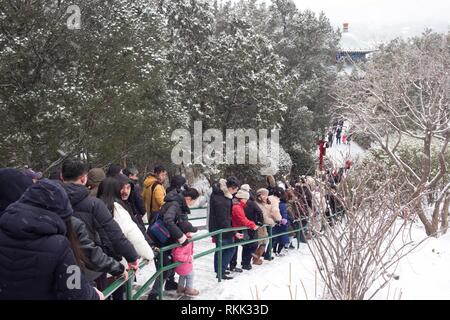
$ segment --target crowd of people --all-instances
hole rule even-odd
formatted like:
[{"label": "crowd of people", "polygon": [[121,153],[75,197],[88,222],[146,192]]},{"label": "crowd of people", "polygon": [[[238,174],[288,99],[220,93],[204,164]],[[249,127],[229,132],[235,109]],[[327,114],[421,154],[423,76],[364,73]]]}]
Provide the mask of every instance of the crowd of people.
[{"label": "crowd of people", "polygon": [[350,144],[350,143],[352,139],[352,134],[349,129],[345,126],[344,125],[344,120],[342,119],[334,122],[332,126],[328,129],[327,136],[327,140],[328,146],[326,147],[330,148],[334,145],[333,144],[335,140],[337,145],[344,144]]},{"label": "crowd of people", "polygon": [[[118,165],[111,165],[106,172],[100,168],[90,168],[80,160],[66,160],[58,170],[52,171],[47,179],[30,169],[22,170],[7,168],[0,169],[0,299],[104,299],[102,292],[111,282],[121,276],[127,279],[129,270],[138,270],[141,259],[153,261],[156,269],[160,269],[159,251],[161,247],[176,243],[181,245],[170,251],[163,251],[163,266],[180,261],[178,266],[163,273],[163,286],[158,276],[148,295],[149,300],[158,300],[161,286],[166,290],[175,290],[180,294],[194,296],[200,294],[194,284],[193,262],[194,242],[189,241],[197,230],[189,221],[190,208],[199,196],[198,190],[187,186],[185,177],[180,175],[172,176],[169,183],[166,169],[159,165],[145,178],[142,189],[139,183],[139,173],[136,168],[123,168]],[[293,241],[298,234],[292,231],[304,226],[298,241],[305,242],[312,237],[308,226],[309,217],[319,209],[311,177],[299,177],[288,183],[276,183],[274,177],[268,175],[266,188],[253,189],[247,184],[241,184],[237,177],[232,176],[213,183],[208,208],[208,228],[210,232],[228,228],[247,227],[244,231],[222,233],[222,246],[251,239],[255,242],[243,244],[240,258],[237,247],[224,249],[220,268],[217,251],[214,256],[214,269],[217,278],[228,280],[233,278],[233,274],[252,269],[252,265],[260,265],[264,262],[284,255],[287,250],[294,248]],[[159,221],[167,230],[169,240],[165,243],[145,226],[144,219],[152,226]],[[329,217],[339,211],[337,198],[331,193],[324,198]],[[124,299],[125,290],[123,285],[113,293],[111,298],[115,300]],[[269,249],[267,238],[270,227],[274,236],[283,234],[273,238],[272,253]],[[212,241],[219,247],[219,236],[213,236]]]}]

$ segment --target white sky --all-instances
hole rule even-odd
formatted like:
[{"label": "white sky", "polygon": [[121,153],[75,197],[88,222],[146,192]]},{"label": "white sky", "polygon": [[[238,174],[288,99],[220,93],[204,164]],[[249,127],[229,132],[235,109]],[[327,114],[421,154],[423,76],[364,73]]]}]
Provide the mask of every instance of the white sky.
[{"label": "white sky", "polygon": [[[293,0],[300,10],[310,9],[318,14],[322,10],[330,20],[333,26],[341,27],[343,22],[350,22],[350,31],[362,39],[367,40],[389,40],[395,37],[402,36],[411,36],[419,34],[427,27],[439,32],[446,32],[450,30],[450,0]],[[271,0],[260,0],[269,3]]]},{"label": "white sky", "polygon": [[316,12],[323,10],[333,23],[340,23],[345,20],[355,23],[359,23],[379,25],[394,24],[415,24],[425,22],[431,23],[436,22],[450,24],[450,0],[294,0],[298,8],[302,9],[309,8]]}]

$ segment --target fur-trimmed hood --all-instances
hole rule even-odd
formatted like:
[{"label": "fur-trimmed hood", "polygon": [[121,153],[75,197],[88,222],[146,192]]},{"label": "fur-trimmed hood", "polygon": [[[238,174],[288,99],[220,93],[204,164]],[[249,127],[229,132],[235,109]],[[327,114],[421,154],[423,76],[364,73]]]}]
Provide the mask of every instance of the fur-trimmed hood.
[{"label": "fur-trimmed hood", "polygon": [[224,179],[220,179],[218,183],[217,182],[213,184],[212,189],[214,194],[219,194],[224,196],[229,199],[233,199],[233,195],[229,192],[227,187],[226,184],[226,180]]},{"label": "fur-trimmed hood", "polygon": [[266,181],[268,186],[274,188],[276,187],[276,183],[275,178],[271,175],[270,175],[266,177]]}]

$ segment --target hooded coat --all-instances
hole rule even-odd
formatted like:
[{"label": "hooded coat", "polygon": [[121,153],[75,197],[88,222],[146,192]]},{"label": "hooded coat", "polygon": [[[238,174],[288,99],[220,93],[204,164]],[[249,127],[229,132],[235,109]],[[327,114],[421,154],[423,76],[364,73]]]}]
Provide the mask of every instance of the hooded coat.
[{"label": "hooded coat", "polygon": [[[214,183],[212,187],[212,193],[210,198],[209,209],[209,217],[208,226],[210,233],[221,229],[232,228],[232,200],[233,196],[228,190],[225,179],[220,179],[219,183]],[[227,232],[222,235],[223,239],[228,239],[233,238],[236,232]]]},{"label": "hooded coat", "polygon": [[[12,204],[1,214],[0,221],[0,300],[5,299],[100,299],[81,273],[67,237],[67,232],[65,220],[70,219],[73,211],[66,193],[58,183],[46,179],[29,188],[18,201]],[[79,276],[79,286],[72,287],[74,276],[77,277],[77,269]]]},{"label": "hooded coat", "polygon": [[[264,220],[263,216],[262,211],[258,205],[257,205],[256,201],[251,198],[252,199],[248,200],[244,209],[245,214],[247,218],[255,223],[256,225],[261,226],[264,224]],[[248,230],[248,234],[250,239],[255,239],[257,236],[257,232],[253,230]]]},{"label": "hooded coat", "polygon": [[[184,198],[180,192],[176,188],[168,193],[164,199],[164,204],[161,209],[159,213],[163,220],[165,225],[169,232],[171,237],[167,245],[175,243],[184,243],[187,239],[183,231],[179,228],[178,223],[188,220],[187,216],[190,212]],[[150,235],[153,241],[160,246],[159,241]]]},{"label": "hooded coat", "polygon": [[10,168],[4,168],[0,170],[0,212],[4,211],[10,204],[18,200],[29,186],[31,186],[33,183],[32,179],[16,169]]},{"label": "hooded coat", "polygon": [[257,204],[263,213],[264,223],[265,224],[273,226],[277,223],[282,219],[280,212],[279,205],[280,199],[274,196],[269,196],[268,198],[269,202],[267,203],[263,203],[257,202]]}]

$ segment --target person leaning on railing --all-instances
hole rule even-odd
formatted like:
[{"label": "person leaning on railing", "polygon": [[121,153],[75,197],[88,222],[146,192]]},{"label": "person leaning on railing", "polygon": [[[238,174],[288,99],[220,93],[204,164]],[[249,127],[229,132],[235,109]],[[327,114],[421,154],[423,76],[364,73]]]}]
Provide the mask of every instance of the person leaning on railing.
[{"label": "person leaning on railing", "polygon": [[[255,222],[247,218],[244,210],[247,206],[250,196],[250,186],[247,184],[245,184],[240,187],[233,200],[232,213],[232,228],[241,227],[246,227],[250,230],[244,230],[240,232],[244,234],[244,240],[250,240],[249,232],[253,231],[254,233],[258,228]],[[241,259],[242,269],[237,268],[237,262],[238,250],[236,249],[230,263],[230,271],[235,271],[239,272],[243,269],[248,270],[252,270],[251,262],[252,254],[256,249],[257,243],[251,243],[243,246]]]},{"label": "person leaning on railing", "polygon": [[[188,245],[188,239],[177,224],[187,220],[187,215],[189,212],[189,206],[193,204],[195,200],[200,196],[196,189],[190,188],[183,190],[179,188],[174,188],[168,193],[164,199],[164,204],[159,212],[159,219],[163,220],[165,226],[171,235],[168,243],[161,244],[156,238],[150,234],[156,246],[161,247],[176,243],[184,245]],[[160,277],[158,277],[155,282],[148,296],[148,300],[156,300],[159,295],[161,286]],[[163,266],[166,266],[172,263],[171,252],[166,250],[163,254]],[[163,281],[169,278],[173,279],[174,269],[171,269],[163,272]],[[170,287],[167,286],[168,283],[163,287],[167,290],[174,290],[178,289],[178,285],[174,280],[170,280]],[[155,261],[156,268],[159,269],[160,265],[159,256]]]},{"label": "person leaning on railing", "polygon": [[[261,228],[267,233],[266,227],[262,227],[264,224],[264,219],[262,211],[256,202],[257,194],[251,189],[249,193],[250,196],[248,200],[244,209],[245,214],[248,219],[252,221],[258,226],[261,227],[256,230],[247,230],[248,236],[249,236],[249,240],[253,240],[258,238],[258,233]],[[252,247],[251,259],[253,264],[257,265],[261,265],[264,261],[262,259],[258,258],[256,253],[258,249],[258,242],[248,244],[243,247],[249,246],[248,247],[249,252]],[[264,250],[264,248],[261,249]]]},{"label": "person leaning on railing", "polygon": [[[264,224],[271,226],[275,226],[282,218],[279,209],[279,199],[275,196],[269,196],[269,189],[262,188],[257,191],[257,204],[260,208],[263,214]],[[254,264],[258,264],[260,260],[263,255],[265,260],[270,260],[274,259],[269,254],[268,250],[266,251],[267,240],[262,240],[258,242],[259,247],[256,251],[254,258]],[[258,228],[258,237],[263,238],[268,236],[267,228]]]},{"label": "person leaning on railing", "polygon": [[[212,185],[212,192],[209,205],[209,216],[208,227],[210,232],[213,232],[222,229],[232,228],[231,218],[232,216],[232,202],[233,194],[238,191],[240,184],[236,177],[231,176],[226,180],[221,178],[219,182]],[[230,263],[236,249],[235,247],[231,248],[225,249],[222,252],[222,272],[221,279],[234,279],[227,275],[225,270]],[[222,245],[228,245],[234,243],[234,238],[239,233],[233,232],[226,232],[222,234]],[[219,276],[219,270],[218,266],[219,258],[219,252],[217,251],[214,255],[214,270],[217,275],[217,279]],[[217,249],[220,245],[217,236],[213,236],[213,241],[216,245]]]},{"label": "person leaning on railing", "polygon": [[52,300],[61,299],[72,299],[93,300],[104,299],[103,294],[91,286],[81,272],[86,260],[81,249],[70,219],[73,213],[72,207],[65,191],[58,182],[45,179],[29,187],[19,200],[9,205],[0,217],[0,281],[0,300],[9,299],[48,299]]},{"label": "person leaning on railing", "polygon": [[[86,186],[88,171],[86,165],[77,160],[72,160],[68,159],[62,164],[61,175],[64,183],[63,185],[68,195],[76,217],[84,222],[89,232],[88,233],[90,239],[102,248],[103,251],[108,255],[119,261],[124,257],[128,263],[128,267],[136,270],[138,267],[138,260],[139,256],[131,242],[126,238],[121,229],[106,206],[104,202],[97,198],[89,196],[89,191]],[[97,286],[102,290],[106,287],[106,275],[105,273],[96,279]]]}]

